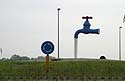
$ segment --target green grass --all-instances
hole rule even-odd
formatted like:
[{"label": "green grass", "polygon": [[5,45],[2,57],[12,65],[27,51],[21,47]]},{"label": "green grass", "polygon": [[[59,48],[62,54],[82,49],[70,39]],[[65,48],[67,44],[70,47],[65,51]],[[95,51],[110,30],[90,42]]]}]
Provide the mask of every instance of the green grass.
[{"label": "green grass", "polygon": [[20,61],[16,62],[8,61],[4,62],[0,61],[0,76],[44,76],[49,75],[56,76],[81,76],[86,75],[84,76],[91,75],[108,76],[124,76],[125,74],[125,61],[66,61],[54,62],[50,62],[49,69],[49,70],[48,74],[46,74],[45,67],[45,62],[18,62]]}]

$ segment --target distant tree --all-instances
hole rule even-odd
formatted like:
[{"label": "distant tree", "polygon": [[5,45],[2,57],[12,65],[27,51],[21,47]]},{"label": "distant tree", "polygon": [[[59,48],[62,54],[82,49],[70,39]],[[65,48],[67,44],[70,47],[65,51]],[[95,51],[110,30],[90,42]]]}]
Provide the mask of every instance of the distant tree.
[{"label": "distant tree", "polygon": [[15,54],[11,56],[10,60],[21,60],[21,57],[18,55]]},{"label": "distant tree", "polygon": [[7,58],[3,58],[0,60],[5,61],[7,60]]},{"label": "distant tree", "polygon": [[21,59],[22,60],[30,60],[30,58],[26,56],[22,56]]},{"label": "distant tree", "polygon": [[37,61],[37,58],[33,58],[33,57],[29,60],[33,61]]},{"label": "distant tree", "polygon": [[101,56],[100,59],[106,59],[106,57],[105,56]]},{"label": "distant tree", "polygon": [[34,60],[36,58],[31,58],[31,60]]}]

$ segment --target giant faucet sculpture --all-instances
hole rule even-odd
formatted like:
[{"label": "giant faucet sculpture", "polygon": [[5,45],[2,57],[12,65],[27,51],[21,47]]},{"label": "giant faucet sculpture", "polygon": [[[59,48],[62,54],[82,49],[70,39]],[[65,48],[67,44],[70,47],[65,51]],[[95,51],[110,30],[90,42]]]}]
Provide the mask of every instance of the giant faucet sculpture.
[{"label": "giant faucet sculpture", "polygon": [[77,58],[77,42],[78,36],[80,33],[89,34],[99,34],[100,33],[100,29],[90,29],[91,24],[89,23],[88,19],[92,19],[92,17],[85,16],[87,17],[82,17],[82,19],[86,19],[86,20],[83,25],[83,28],[76,31],[74,35],[74,57]]}]

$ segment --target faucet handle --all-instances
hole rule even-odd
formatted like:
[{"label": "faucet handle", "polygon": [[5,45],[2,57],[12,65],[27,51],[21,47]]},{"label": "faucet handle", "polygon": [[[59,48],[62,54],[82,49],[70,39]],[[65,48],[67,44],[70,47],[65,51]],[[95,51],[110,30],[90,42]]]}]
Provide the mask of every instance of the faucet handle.
[{"label": "faucet handle", "polygon": [[91,19],[93,18],[88,16],[84,17],[83,15],[82,19],[88,19],[86,20]]}]

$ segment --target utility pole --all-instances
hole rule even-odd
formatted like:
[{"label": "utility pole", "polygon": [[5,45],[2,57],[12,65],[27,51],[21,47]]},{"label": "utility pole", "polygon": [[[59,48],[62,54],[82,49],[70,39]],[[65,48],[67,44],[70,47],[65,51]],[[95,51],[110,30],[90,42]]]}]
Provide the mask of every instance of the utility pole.
[{"label": "utility pole", "polygon": [[58,15],[58,61],[59,59],[59,31],[60,33],[59,28],[59,11],[62,9],[58,8],[57,7]]},{"label": "utility pole", "polygon": [[122,27],[119,27],[119,59],[121,62],[121,31]]}]

